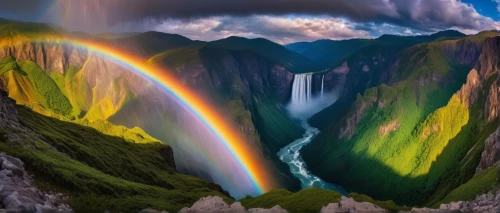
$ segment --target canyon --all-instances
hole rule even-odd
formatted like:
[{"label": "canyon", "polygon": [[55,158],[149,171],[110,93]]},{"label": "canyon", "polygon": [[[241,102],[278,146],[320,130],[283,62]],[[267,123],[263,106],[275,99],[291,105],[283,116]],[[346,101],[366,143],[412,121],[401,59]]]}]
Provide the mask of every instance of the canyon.
[{"label": "canyon", "polygon": [[[448,209],[457,206],[466,210],[468,204],[495,199],[498,182],[498,126],[499,96],[498,58],[500,40],[497,32],[487,31],[468,36],[455,31],[444,31],[432,35],[408,37],[385,35],[375,39],[305,42],[283,46],[267,40],[232,37],[210,42],[194,41],[178,35],[149,32],[116,38],[103,38],[57,31],[47,26],[37,26],[34,34],[23,32],[23,23],[16,22],[3,26],[6,31],[0,50],[0,89],[4,90],[0,100],[0,151],[23,162],[27,173],[33,174],[40,191],[61,191],[71,199],[60,208],[82,212],[125,211],[138,212],[149,208],[168,211],[175,211],[196,212],[213,204],[229,211],[233,207],[242,212],[288,211],[293,212],[343,212],[356,209],[424,212],[428,209],[412,209],[405,206],[419,206]],[[274,188],[267,193],[247,192],[230,166],[211,142],[210,133],[179,103],[152,81],[144,78],[129,69],[90,50],[70,44],[42,42],[37,39],[60,35],[89,39],[141,57],[145,65],[159,67],[183,85],[206,99],[244,138],[249,152],[264,160],[261,166],[268,169],[275,182]],[[52,192],[39,199],[41,206],[46,196],[53,200]],[[89,202],[103,204],[87,210]]]}]

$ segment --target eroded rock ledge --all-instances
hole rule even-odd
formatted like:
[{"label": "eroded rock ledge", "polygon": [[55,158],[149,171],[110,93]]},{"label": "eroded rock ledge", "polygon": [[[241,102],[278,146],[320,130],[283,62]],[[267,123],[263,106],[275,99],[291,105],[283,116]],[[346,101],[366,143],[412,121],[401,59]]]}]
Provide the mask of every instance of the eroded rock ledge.
[{"label": "eroded rock ledge", "polygon": [[22,160],[7,155],[3,153],[0,153],[0,213],[6,212],[13,213],[17,212],[30,213],[43,213],[47,212],[54,213],[69,213],[74,211],[65,203],[63,194],[50,194],[44,193],[35,187],[34,187],[30,176],[26,172],[24,168]]}]

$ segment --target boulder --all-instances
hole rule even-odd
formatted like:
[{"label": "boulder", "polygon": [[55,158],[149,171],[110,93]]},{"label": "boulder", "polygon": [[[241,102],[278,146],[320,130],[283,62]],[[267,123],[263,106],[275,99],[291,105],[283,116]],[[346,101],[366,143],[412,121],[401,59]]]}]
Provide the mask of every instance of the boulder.
[{"label": "boulder", "polygon": [[236,202],[230,205],[224,202],[222,198],[215,196],[209,196],[200,199],[189,208],[188,207],[181,209],[180,213],[288,213],[288,211],[279,206],[275,206],[271,209],[255,208],[247,210],[242,206],[240,202]]}]

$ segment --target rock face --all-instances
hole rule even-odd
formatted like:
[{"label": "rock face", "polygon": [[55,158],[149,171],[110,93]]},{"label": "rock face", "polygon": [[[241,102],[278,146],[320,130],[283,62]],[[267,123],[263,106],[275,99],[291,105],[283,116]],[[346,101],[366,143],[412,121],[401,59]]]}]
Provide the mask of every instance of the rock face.
[{"label": "rock face", "polygon": [[449,204],[441,204],[440,209],[418,208],[414,208],[410,211],[406,211],[409,213],[442,213],[457,212],[492,213],[496,213],[500,212],[500,189],[494,195],[491,191],[490,193],[477,196],[475,200],[471,201],[465,201],[453,202]]},{"label": "rock face", "polygon": [[189,208],[185,208],[181,209],[180,213],[285,213],[289,212],[279,206],[275,206],[271,209],[267,209],[255,208],[247,210],[242,206],[240,202],[236,202],[230,205],[224,202],[222,198],[216,196],[212,197],[212,196],[201,198],[201,199],[195,203]]},{"label": "rock face", "polygon": [[388,213],[388,211],[382,208],[371,203],[365,202],[357,202],[353,199],[342,196],[339,203],[331,203],[321,209],[320,213]]},{"label": "rock face", "polygon": [[0,153],[0,212],[24,212],[28,213],[33,212],[39,213],[50,212],[57,212],[61,213],[66,212],[73,212],[71,208],[66,204],[62,195],[58,194],[54,195],[43,193],[32,185],[32,181],[30,177],[23,168],[23,162],[16,158]]},{"label": "rock face", "polygon": [[483,153],[482,153],[480,162],[476,170],[476,173],[488,168],[500,161],[500,126],[496,131],[487,138],[485,142],[485,147]]},{"label": "rock face", "polygon": [[5,142],[10,143],[17,144],[25,146],[31,146],[32,144],[28,142],[36,140],[42,142],[44,142],[39,135],[28,128],[20,124],[17,115],[17,111],[15,105],[15,100],[8,98],[7,94],[4,90],[0,90],[0,128],[10,133],[5,135],[0,135],[0,140],[5,140]]}]

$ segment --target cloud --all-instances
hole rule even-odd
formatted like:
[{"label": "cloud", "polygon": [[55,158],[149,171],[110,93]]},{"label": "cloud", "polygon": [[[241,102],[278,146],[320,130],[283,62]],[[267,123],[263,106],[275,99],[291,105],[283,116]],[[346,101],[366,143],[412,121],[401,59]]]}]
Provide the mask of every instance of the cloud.
[{"label": "cloud", "polygon": [[[85,1],[58,1],[59,5],[49,9],[48,14],[59,14],[64,13],[66,20],[83,20],[89,22],[111,26],[124,21],[134,22],[149,19],[165,19],[169,18],[180,19],[187,19],[217,16],[234,16],[271,15],[278,16],[290,14],[305,15],[327,15],[333,17],[342,17],[354,22],[366,23],[364,22],[386,23],[429,31],[446,28],[457,27],[467,29],[484,29],[492,25],[494,21],[488,17],[481,16],[473,7],[458,0],[323,0],[242,0],[238,1],[230,0],[166,0],[109,0],[105,1],[97,0],[87,0]],[[35,4],[41,0],[35,0],[30,5]],[[22,2],[27,0],[18,0]]]},{"label": "cloud", "polygon": [[141,31],[147,29],[155,29],[167,32],[182,34],[195,39],[211,40],[231,35],[237,35],[249,37],[265,37],[282,43],[295,40],[309,40],[323,38],[339,39],[357,37],[371,37],[386,33],[407,35],[414,34],[426,34],[447,29],[457,29],[463,32],[476,32],[488,29],[499,29],[499,23],[488,17],[480,15],[473,7],[458,0],[241,0],[237,1],[229,0],[114,0],[57,1],[52,7],[48,0],[17,0],[8,2],[0,7],[0,16],[14,17],[32,21],[42,20],[58,24],[70,30],[80,30],[95,33],[105,31]]},{"label": "cloud", "polygon": [[201,40],[216,40],[231,36],[239,36],[251,38],[262,37],[284,44],[299,41],[309,41],[321,39],[341,39],[365,37],[370,37],[369,32],[355,29],[354,23],[341,18],[323,17],[289,17],[262,15],[255,15],[247,17],[218,16],[187,20],[171,19],[167,19],[161,23],[152,27],[153,30],[164,32],[181,34],[192,39]]}]

